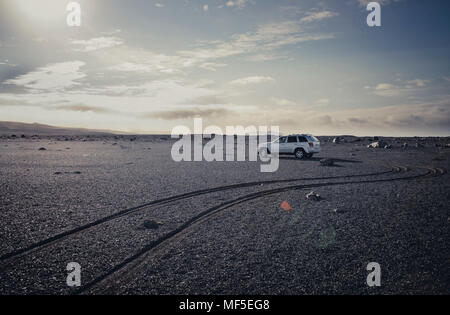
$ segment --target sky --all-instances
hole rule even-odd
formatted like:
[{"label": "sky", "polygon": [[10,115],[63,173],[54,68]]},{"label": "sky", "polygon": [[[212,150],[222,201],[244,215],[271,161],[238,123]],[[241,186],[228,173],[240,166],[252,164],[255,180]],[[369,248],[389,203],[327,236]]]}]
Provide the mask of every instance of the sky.
[{"label": "sky", "polygon": [[0,0],[0,121],[13,121],[138,133],[170,133],[173,127],[183,125],[192,128],[195,117],[203,118],[203,126],[279,126],[281,133],[311,133],[317,135],[346,134],[392,136],[450,136],[450,1],[398,0],[381,0],[381,27],[368,27],[366,20],[368,13],[366,0],[130,0],[79,0],[81,11],[81,26],[72,28],[67,25],[67,0]]}]

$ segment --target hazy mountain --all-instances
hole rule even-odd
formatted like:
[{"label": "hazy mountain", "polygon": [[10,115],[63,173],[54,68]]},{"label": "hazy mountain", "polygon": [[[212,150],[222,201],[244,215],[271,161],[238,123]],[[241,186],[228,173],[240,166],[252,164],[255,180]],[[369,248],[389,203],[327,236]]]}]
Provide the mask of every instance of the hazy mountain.
[{"label": "hazy mountain", "polygon": [[30,124],[28,123],[14,122],[10,122],[0,121],[0,135],[10,135],[14,134],[19,135],[23,134],[30,135],[89,135],[111,134],[118,133],[113,131],[105,130],[97,130],[78,128],[74,128],[58,127],[35,123]]}]

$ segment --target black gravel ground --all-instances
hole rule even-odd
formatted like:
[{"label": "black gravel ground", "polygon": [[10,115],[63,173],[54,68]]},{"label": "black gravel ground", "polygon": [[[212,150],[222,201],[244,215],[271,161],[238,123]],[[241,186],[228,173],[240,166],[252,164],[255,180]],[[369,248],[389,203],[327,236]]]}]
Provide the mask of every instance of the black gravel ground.
[{"label": "black gravel ground", "polygon": [[[368,149],[368,139],[351,139],[335,145],[323,137],[322,152],[315,158],[300,161],[290,157],[281,157],[279,170],[274,173],[261,173],[257,162],[172,162],[170,155],[172,141],[162,137],[106,137],[37,138],[0,139],[0,257],[15,252],[48,238],[90,223],[128,208],[180,194],[234,184],[272,180],[305,179],[294,182],[256,185],[212,192],[144,208],[125,216],[118,217],[23,254],[0,261],[0,294],[71,294],[79,291],[66,285],[66,263],[77,262],[82,266],[82,294],[441,294],[450,294],[450,245],[449,173],[442,174],[437,169],[450,170],[448,139],[382,139],[392,145],[393,149]],[[227,202],[256,193],[283,187],[326,183],[317,187],[301,187],[260,197],[231,206],[185,229],[170,238],[166,237],[206,210]],[[379,262],[382,272],[381,287],[367,287],[368,262]],[[337,161],[333,167],[320,166],[320,158],[332,158]],[[307,200],[304,196],[313,190],[321,195],[321,201]],[[436,176],[416,177],[405,181],[399,178],[419,176],[431,171],[436,169]],[[346,178],[342,176],[374,173],[379,175]],[[280,206],[285,201],[290,205],[290,212]],[[131,262],[130,257],[140,252],[140,256]],[[391,173],[391,166],[402,166]],[[405,141],[409,144],[407,148],[400,148]],[[414,145],[423,142],[424,148]]]}]

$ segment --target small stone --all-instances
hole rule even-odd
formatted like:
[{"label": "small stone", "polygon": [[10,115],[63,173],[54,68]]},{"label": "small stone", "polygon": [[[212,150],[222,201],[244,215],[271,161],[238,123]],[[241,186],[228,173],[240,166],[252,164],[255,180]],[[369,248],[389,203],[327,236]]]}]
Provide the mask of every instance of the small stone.
[{"label": "small stone", "polygon": [[153,220],[148,220],[144,221],[144,225],[143,223],[144,228],[149,229],[158,229],[161,222],[157,222]]},{"label": "small stone", "polygon": [[309,193],[306,196],[306,197],[308,200],[319,201],[321,200],[321,196],[313,191]]},{"label": "small stone", "polygon": [[388,144],[382,141],[378,141],[374,142],[368,145],[367,148],[384,148],[389,145]]},{"label": "small stone", "polygon": [[40,150],[38,151],[43,151],[48,150],[44,147],[42,147],[38,149]]}]

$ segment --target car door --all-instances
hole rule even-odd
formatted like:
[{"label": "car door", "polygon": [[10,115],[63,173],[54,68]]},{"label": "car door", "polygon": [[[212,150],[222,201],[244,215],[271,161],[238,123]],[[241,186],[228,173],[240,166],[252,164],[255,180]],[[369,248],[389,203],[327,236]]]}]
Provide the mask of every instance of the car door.
[{"label": "car door", "polygon": [[302,147],[307,153],[308,151],[308,147],[307,149],[308,143],[308,141],[306,137],[304,136],[298,136],[298,147]]},{"label": "car door", "polygon": [[297,146],[297,137],[295,136],[288,136],[287,138],[287,142],[285,148],[286,146],[286,151],[283,153],[293,153],[295,150]]},{"label": "car door", "polygon": [[279,147],[279,153],[286,153],[286,143],[287,137],[281,137],[274,142],[277,143],[278,143]]}]

